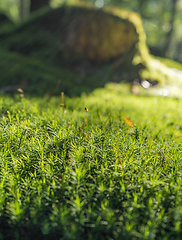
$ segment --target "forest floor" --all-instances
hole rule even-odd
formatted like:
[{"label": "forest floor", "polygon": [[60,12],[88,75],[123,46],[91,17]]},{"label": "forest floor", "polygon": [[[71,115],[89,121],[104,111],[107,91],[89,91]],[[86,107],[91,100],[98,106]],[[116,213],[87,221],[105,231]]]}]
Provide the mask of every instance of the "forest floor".
[{"label": "forest floor", "polygon": [[81,97],[69,98],[61,94],[57,97],[51,97],[47,95],[42,98],[22,95],[21,90],[14,97],[0,96],[0,108],[1,112],[0,127],[0,239],[71,239],[97,239],[101,240],[122,239],[181,239],[182,209],[182,126],[182,99],[161,96],[132,95],[128,85],[120,84],[107,84],[104,88],[96,89],[88,95],[82,93]]}]

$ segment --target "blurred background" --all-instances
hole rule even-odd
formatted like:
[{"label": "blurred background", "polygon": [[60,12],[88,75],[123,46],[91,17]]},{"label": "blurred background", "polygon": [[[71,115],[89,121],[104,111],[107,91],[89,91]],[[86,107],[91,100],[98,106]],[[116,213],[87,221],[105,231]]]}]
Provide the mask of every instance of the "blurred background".
[{"label": "blurred background", "polygon": [[[21,88],[30,94],[39,94],[59,95],[62,91],[69,96],[77,96],[84,92],[88,93],[94,89],[103,86],[109,82],[119,83],[123,81],[128,82],[132,85],[140,85],[146,89],[158,86],[167,89],[167,93],[174,93],[175,97],[178,91],[181,98],[182,96],[182,5],[182,0],[68,0],[0,0],[0,70],[1,74],[0,83],[0,93],[6,93],[15,92],[17,88]],[[138,94],[139,90],[135,91],[131,88],[133,94]],[[94,6],[91,11],[90,6]],[[146,85],[141,85],[143,81]]]},{"label": "blurred background", "polygon": [[[125,9],[136,12],[140,14],[142,18],[144,27],[147,37],[147,44],[150,50],[151,54],[159,56],[164,57],[170,58],[179,62],[182,62],[182,0],[118,0],[82,0],[82,2],[87,2],[91,3],[97,7],[101,8],[106,5],[109,6],[116,6],[120,8]],[[0,9],[1,13],[5,13],[13,22],[17,24],[29,17],[31,13],[47,5],[49,5],[54,8],[58,7],[64,3],[77,3],[78,0],[16,0],[0,0]]]}]

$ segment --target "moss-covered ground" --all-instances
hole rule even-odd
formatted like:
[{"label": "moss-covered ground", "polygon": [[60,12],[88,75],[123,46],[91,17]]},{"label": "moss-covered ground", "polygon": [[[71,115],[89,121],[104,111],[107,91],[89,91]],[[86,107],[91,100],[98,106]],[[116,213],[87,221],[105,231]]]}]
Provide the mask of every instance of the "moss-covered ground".
[{"label": "moss-covered ground", "polygon": [[97,239],[101,240],[122,239],[181,239],[182,209],[182,146],[181,142],[182,128],[181,122],[182,114],[182,102],[178,99],[159,97],[135,96],[130,94],[128,85],[108,84],[105,88],[97,89],[88,95],[83,94],[78,98],[69,98],[62,95],[53,98],[47,95],[42,98],[34,97],[29,97],[24,92],[24,98],[20,98],[18,93],[11,97],[0,95],[0,228],[0,239],[39,239]]}]

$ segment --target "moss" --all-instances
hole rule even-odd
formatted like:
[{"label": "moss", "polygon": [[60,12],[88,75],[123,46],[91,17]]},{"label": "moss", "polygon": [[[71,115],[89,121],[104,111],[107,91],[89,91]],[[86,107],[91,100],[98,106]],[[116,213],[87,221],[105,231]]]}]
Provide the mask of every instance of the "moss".
[{"label": "moss", "polygon": [[[17,87],[22,87],[26,93],[43,95],[47,93],[52,95],[53,94],[57,95],[64,91],[66,95],[73,96],[79,95],[83,92],[89,92],[98,87],[103,87],[105,83],[109,80],[108,76],[109,76],[107,69],[96,70],[94,75],[87,76],[87,75],[74,71],[70,71],[70,69],[63,67],[57,68],[53,66],[49,66],[34,58],[27,57],[20,55],[22,54],[8,52],[0,50],[0,66],[1,78],[4,81],[0,81],[0,91],[3,91],[3,89],[10,89],[16,91]],[[103,79],[101,79],[101,73],[103,77],[103,72],[105,72],[105,75]]]},{"label": "moss", "polygon": [[157,59],[163,63],[168,67],[177,69],[181,71],[182,71],[182,63],[177,62],[171,59],[164,58],[158,57],[155,58]]}]

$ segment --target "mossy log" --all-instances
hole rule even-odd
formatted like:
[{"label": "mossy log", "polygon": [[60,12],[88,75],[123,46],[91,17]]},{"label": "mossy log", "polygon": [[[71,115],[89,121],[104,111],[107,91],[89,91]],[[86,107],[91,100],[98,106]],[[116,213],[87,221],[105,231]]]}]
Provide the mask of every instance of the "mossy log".
[{"label": "mossy log", "polygon": [[[163,74],[160,67],[156,70],[155,59],[150,56],[146,43],[146,37],[140,16],[136,13],[125,11],[115,8],[107,8],[99,9],[88,6],[69,6],[65,5],[55,9],[46,8],[39,11],[24,23],[7,31],[0,32],[0,50],[0,58],[6,57],[7,66],[0,65],[1,73],[5,81],[0,83],[0,87],[4,87],[7,84],[11,84],[13,78],[13,84],[26,84],[28,92],[35,92],[39,85],[44,83],[48,90],[57,94],[63,91],[69,94],[76,88],[84,91],[91,90],[95,87],[103,86],[108,80],[118,82],[122,80],[132,81],[136,78],[146,78],[150,80],[162,81],[164,74],[166,80],[166,72]],[[44,74],[39,74],[44,71],[49,71],[50,77],[46,78]],[[52,85],[57,86],[58,81],[62,83],[53,92]],[[52,74],[50,68],[56,69],[57,74]],[[4,72],[4,69],[9,69],[9,72]],[[157,72],[156,77],[153,71],[153,69]],[[64,70],[66,72],[72,74],[63,74]],[[18,60],[19,62],[16,61],[16,55]],[[48,80],[52,77],[52,81]],[[5,52],[9,53],[6,56]],[[11,78],[11,71],[13,76]]]},{"label": "mossy log", "polygon": [[[48,10],[44,12],[40,12],[27,22],[8,34],[5,40],[5,43],[7,50],[19,52],[24,55],[34,55],[36,53],[40,58],[44,57],[44,51],[57,61],[58,58],[70,61],[74,57],[75,61],[84,60],[90,60],[94,62],[109,62],[127,55],[129,51],[132,51],[133,57],[135,53],[134,49],[139,40],[139,35],[136,30],[136,27],[130,19],[129,11],[123,18],[121,14],[123,11],[119,11],[121,16],[114,14],[110,11],[106,11],[94,8],[70,6],[64,6],[59,8]],[[49,49],[46,50],[47,46]]]}]

